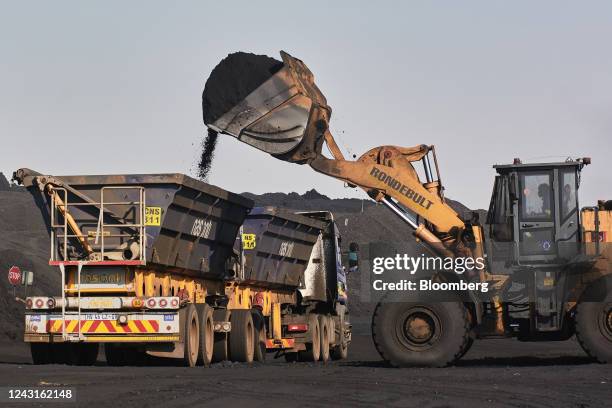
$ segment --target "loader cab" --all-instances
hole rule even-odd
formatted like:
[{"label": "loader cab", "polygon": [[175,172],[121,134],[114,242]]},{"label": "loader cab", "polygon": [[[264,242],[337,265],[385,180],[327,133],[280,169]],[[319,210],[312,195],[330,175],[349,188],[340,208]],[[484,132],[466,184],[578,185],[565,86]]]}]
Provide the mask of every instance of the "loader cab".
[{"label": "loader cab", "polygon": [[578,193],[581,170],[591,159],[585,158],[556,163],[523,164],[518,158],[510,165],[494,165],[497,173],[488,214],[489,237],[493,242],[493,256],[497,258],[505,258],[515,264],[565,263],[579,253],[580,231]]}]

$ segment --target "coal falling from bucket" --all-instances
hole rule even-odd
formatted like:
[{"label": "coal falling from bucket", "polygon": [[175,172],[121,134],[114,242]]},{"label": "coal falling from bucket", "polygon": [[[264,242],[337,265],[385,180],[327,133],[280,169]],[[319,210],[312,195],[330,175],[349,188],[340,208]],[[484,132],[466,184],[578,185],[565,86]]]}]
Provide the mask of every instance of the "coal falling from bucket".
[{"label": "coal falling from bucket", "polygon": [[[212,124],[241,102],[250,94],[274,74],[284,66],[282,62],[268,56],[242,52],[236,52],[227,56],[214,68],[206,82],[202,96],[202,104],[203,120],[206,125]],[[217,142],[217,132],[210,129],[202,144],[202,152],[198,167],[198,178],[206,179],[211,169],[214,156],[214,152]]]}]

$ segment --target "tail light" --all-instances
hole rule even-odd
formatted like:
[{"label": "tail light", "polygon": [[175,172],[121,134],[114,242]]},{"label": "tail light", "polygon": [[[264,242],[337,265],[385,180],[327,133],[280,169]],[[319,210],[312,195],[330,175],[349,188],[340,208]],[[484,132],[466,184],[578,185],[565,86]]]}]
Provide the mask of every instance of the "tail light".
[{"label": "tail light", "polygon": [[42,308],[44,304],[44,303],[43,299],[39,298],[34,302],[35,307],[38,308]]},{"label": "tail light", "polygon": [[161,300],[160,298],[159,305],[161,308],[165,308],[166,307],[168,303],[167,300],[162,298]]},{"label": "tail light", "polygon": [[50,298],[47,300],[47,304],[48,308],[52,309],[55,308],[56,304],[56,302],[54,298]]},{"label": "tail light", "polygon": [[289,324],[287,327],[287,331],[290,332],[304,332],[308,331],[308,324]]},{"label": "tail light", "polygon": [[179,300],[177,298],[173,298],[171,301],[171,306],[175,308],[179,306]]},{"label": "tail light", "polygon": [[33,300],[31,298],[27,298],[26,303],[26,308],[31,309],[33,306]]},{"label": "tail light", "polygon": [[144,306],[144,302],[143,299],[139,298],[135,298],[133,299],[132,300],[132,307],[138,309],[143,307]]},{"label": "tail light", "polygon": [[148,308],[155,308],[157,304],[156,300],[153,298],[149,298],[146,303]]}]

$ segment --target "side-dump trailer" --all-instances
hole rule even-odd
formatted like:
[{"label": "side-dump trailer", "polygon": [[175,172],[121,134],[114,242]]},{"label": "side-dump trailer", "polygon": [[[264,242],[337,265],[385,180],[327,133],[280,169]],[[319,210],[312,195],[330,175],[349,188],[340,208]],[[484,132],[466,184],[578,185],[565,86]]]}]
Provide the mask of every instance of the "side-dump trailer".
[{"label": "side-dump trailer", "polygon": [[[189,366],[225,360],[249,362],[264,360],[267,351],[276,351],[290,359],[325,360],[329,357],[344,358],[351,338],[346,305],[344,271],[341,265],[324,259],[326,252],[339,254],[339,237],[330,213],[296,214],[272,208],[254,209],[252,200],[180,174],[77,176],[49,177],[27,169],[19,169],[13,176],[33,194],[46,221],[51,240],[50,265],[58,267],[63,285],[61,294],[26,298],[25,340],[30,343],[34,363],[94,364],[101,342],[110,365],[142,363],[147,355],[182,359]],[[327,291],[314,297],[303,296],[302,292],[318,292],[309,285],[320,285],[324,280]]]}]

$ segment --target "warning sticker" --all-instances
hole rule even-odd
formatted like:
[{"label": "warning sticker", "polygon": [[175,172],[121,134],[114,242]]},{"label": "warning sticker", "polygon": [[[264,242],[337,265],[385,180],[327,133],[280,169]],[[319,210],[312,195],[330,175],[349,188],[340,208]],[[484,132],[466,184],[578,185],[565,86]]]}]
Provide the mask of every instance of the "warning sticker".
[{"label": "warning sticker", "polygon": [[243,232],[242,237],[243,249],[247,250],[250,249],[254,249],[256,246],[256,234],[244,234]]},{"label": "warning sticker", "polygon": [[161,224],[161,219],[162,211],[161,207],[151,207],[147,206],[146,208],[145,206],[145,225],[148,226],[160,226]]}]

